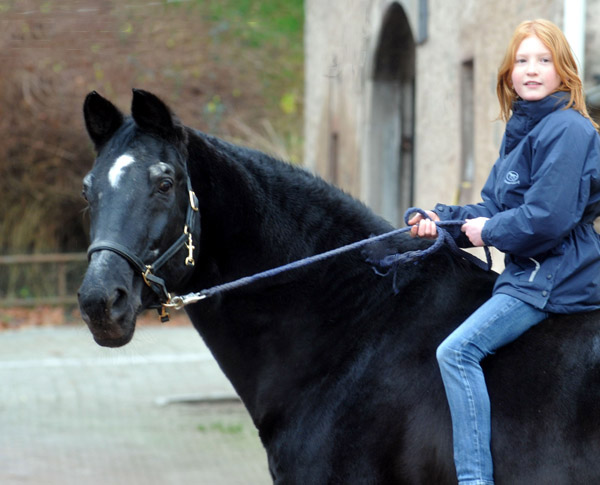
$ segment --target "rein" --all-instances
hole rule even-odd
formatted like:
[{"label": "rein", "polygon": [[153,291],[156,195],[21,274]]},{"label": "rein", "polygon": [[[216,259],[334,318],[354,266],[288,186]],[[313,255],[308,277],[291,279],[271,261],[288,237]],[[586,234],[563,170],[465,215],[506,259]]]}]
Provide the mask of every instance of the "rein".
[{"label": "rein", "polygon": [[99,240],[90,245],[87,252],[88,262],[94,252],[105,250],[111,251],[125,258],[135,270],[139,272],[147,286],[151,288],[159,298],[160,304],[149,308],[158,308],[160,317],[163,322],[170,320],[166,309],[172,306],[172,298],[167,289],[164,280],[154,274],[181,249],[185,246],[188,250],[188,255],[185,260],[185,266],[195,266],[193,255],[194,248],[192,235],[195,225],[195,213],[199,212],[197,197],[192,189],[191,182],[188,176],[187,181],[189,200],[186,216],[186,221],[182,235],[159,257],[151,264],[146,264],[141,258],[124,246],[116,242],[108,240]]},{"label": "rein", "polygon": [[[404,227],[377,236],[373,236],[338,248],[305,258],[271,269],[203,290],[199,292],[194,292],[184,295],[171,297],[169,302],[163,303],[163,307],[179,310],[186,306],[225,292],[276,276],[280,274],[310,265],[329,258],[394,236],[409,231],[412,227]],[[465,259],[470,261],[482,269],[490,272],[492,265],[491,255],[487,246],[484,247],[486,262],[467,252],[460,249],[445,227],[461,226],[466,222],[463,220],[450,220],[446,221],[437,221],[438,236],[431,246],[423,250],[417,250],[391,254],[378,261],[367,258],[367,262],[380,267],[389,268],[387,272],[383,273],[374,268],[375,272],[381,275],[387,275],[392,268],[397,268],[400,264],[412,262],[422,259],[436,252],[445,244],[449,247],[452,252]],[[404,219],[407,224],[411,214],[418,213],[429,220],[429,216],[422,209],[410,208],[405,212]],[[394,282],[394,290],[397,294],[397,289]]]}]

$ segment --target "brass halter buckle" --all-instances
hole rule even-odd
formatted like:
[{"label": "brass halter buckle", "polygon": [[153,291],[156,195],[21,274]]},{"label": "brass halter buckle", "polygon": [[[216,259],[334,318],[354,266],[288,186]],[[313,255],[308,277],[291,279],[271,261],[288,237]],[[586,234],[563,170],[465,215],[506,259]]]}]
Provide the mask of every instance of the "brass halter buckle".
[{"label": "brass halter buckle", "polygon": [[150,265],[146,265],[146,271],[143,273],[142,274],[143,279],[145,283],[148,287],[151,287],[151,283],[148,279],[148,275],[152,274],[152,266]]},{"label": "brass halter buckle", "polygon": [[191,232],[190,232],[188,227],[187,224],[184,228],[184,232],[188,237],[188,242],[185,244],[188,249],[188,255],[185,260],[185,265],[188,266],[193,266],[195,265],[195,261],[193,257],[193,252],[195,248],[193,244],[193,240]]},{"label": "brass halter buckle", "polygon": [[166,304],[162,304],[159,311],[159,316],[161,323],[166,323],[170,320],[170,316]]},{"label": "brass halter buckle", "polygon": [[[185,261],[185,266],[194,266],[195,262],[193,256],[193,252],[195,248],[193,244],[193,240],[192,235],[187,224],[184,227],[184,232],[188,237],[188,242],[185,244],[188,249],[188,255]],[[198,199],[194,191],[189,188],[188,191],[189,196],[190,208],[195,212],[199,211],[198,203]]]},{"label": "brass halter buckle", "polygon": [[196,212],[200,211],[199,210],[198,203],[198,199],[194,191],[192,190],[188,190],[189,200],[191,209]]}]

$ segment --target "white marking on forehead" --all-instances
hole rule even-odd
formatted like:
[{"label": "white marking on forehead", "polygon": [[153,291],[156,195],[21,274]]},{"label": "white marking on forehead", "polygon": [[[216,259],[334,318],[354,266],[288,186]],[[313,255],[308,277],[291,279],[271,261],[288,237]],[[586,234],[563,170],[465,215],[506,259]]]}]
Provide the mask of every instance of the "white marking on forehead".
[{"label": "white marking on forehead", "polygon": [[123,173],[123,171],[126,167],[135,162],[135,160],[131,155],[124,154],[119,157],[109,171],[108,175],[109,181],[112,187],[116,188]]}]

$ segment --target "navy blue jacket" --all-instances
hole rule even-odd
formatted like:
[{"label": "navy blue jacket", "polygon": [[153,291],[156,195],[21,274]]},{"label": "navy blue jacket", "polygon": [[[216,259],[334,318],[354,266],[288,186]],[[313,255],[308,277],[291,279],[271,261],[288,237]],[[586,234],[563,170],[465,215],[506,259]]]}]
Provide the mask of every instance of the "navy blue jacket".
[{"label": "navy blue jacket", "polygon": [[[600,213],[600,137],[590,122],[574,109],[564,109],[568,99],[567,93],[558,93],[537,101],[517,101],[513,107],[513,114],[507,124],[500,154],[482,191],[482,203],[463,206],[436,205],[435,211],[442,220],[488,217],[481,235],[484,243],[505,252],[505,269],[496,282],[494,293],[508,294],[549,312],[570,313],[600,308],[600,238],[593,228],[593,221]],[[464,247],[471,245],[465,235],[456,233],[457,242]]]}]

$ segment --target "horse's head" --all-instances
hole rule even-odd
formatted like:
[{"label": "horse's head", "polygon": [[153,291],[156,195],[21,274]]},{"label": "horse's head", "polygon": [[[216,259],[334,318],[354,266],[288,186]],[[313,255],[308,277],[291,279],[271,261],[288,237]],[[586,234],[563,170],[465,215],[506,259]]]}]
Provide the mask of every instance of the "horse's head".
[{"label": "horse's head", "polygon": [[133,335],[136,317],[143,309],[160,305],[169,299],[167,289],[179,289],[193,271],[193,246],[199,246],[200,223],[195,196],[191,190],[187,169],[186,131],[163,102],[150,93],[134,90],[130,118],[125,116],[111,103],[94,92],[88,95],[84,104],[85,123],[98,155],[93,167],[83,181],[83,195],[88,200],[91,222],[90,233],[91,245],[88,251],[90,262],[79,292],[80,311],[98,344],[106,346],[120,346],[129,342]]}]

